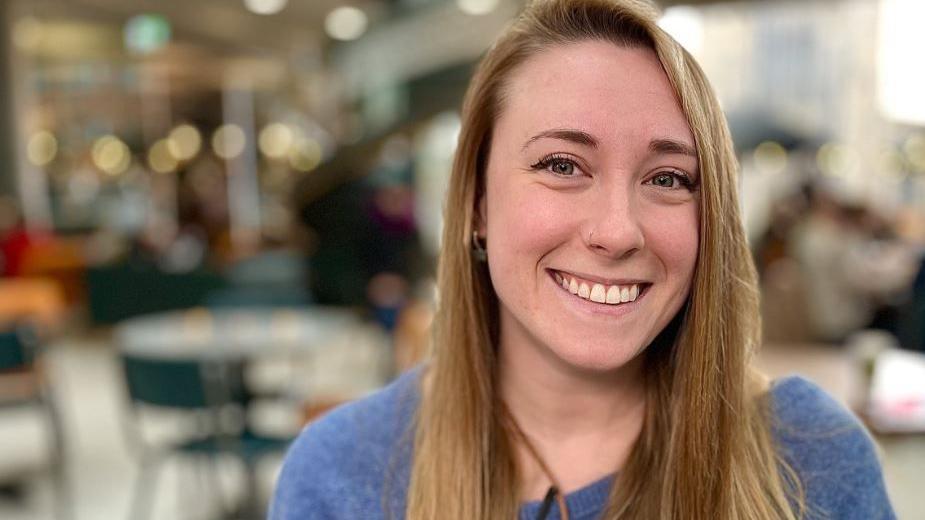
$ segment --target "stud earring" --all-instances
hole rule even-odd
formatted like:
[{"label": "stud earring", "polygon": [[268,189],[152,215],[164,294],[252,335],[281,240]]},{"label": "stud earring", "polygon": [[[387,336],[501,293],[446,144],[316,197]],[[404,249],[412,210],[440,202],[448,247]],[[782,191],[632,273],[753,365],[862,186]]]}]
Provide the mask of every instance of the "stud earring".
[{"label": "stud earring", "polygon": [[485,246],[482,242],[483,239],[479,237],[477,231],[474,230],[472,233],[472,253],[475,259],[480,262],[485,262],[487,259],[487,251]]}]

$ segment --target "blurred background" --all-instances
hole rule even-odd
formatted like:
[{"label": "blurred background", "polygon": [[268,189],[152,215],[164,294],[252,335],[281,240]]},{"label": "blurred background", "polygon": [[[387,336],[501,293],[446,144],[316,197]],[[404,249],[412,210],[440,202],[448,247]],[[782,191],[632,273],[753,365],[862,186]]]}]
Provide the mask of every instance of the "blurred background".
[{"label": "blurred background", "polygon": [[[262,518],[287,443],[304,424],[331,407],[373,391],[424,355],[432,310],[442,202],[459,128],[459,103],[476,60],[523,3],[510,0],[6,0],[0,2],[0,427],[0,517],[9,519]],[[711,78],[730,121],[742,168],[740,185],[747,230],[762,280],[765,343],[759,363],[773,377],[796,373],[811,377],[863,418],[881,445],[888,487],[900,518],[925,518],[921,483],[925,474],[925,176],[925,3],[918,0],[697,1],[666,1],[662,25],[696,56]]]}]

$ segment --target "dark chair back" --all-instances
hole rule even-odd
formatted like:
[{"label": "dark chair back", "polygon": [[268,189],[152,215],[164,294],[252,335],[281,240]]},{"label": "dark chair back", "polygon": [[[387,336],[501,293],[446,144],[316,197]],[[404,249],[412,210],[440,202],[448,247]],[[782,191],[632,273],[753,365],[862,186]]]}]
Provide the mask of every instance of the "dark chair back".
[{"label": "dark chair back", "polygon": [[244,383],[244,367],[241,361],[224,361],[174,360],[128,354],[123,354],[123,363],[129,395],[133,402],[169,408],[190,409],[201,409],[233,404],[245,405],[250,397]]},{"label": "dark chair back", "polygon": [[28,368],[33,364],[35,353],[35,342],[30,330],[26,327],[15,327],[0,331],[0,372]]}]

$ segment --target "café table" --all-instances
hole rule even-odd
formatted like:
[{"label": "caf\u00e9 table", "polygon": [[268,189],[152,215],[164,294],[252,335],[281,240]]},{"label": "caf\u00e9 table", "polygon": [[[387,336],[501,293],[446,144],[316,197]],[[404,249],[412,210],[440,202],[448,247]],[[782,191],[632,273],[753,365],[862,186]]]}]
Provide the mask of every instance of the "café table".
[{"label": "caf\u00e9 table", "polygon": [[[269,359],[310,360],[327,349],[344,348],[343,336],[363,325],[360,317],[353,309],[323,306],[309,306],[296,308],[242,307],[212,309],[198,308],[140,316],[123,321],[114,329],[114,338],[121,354],[155,360],[233,363],[239,362],[249,364]],[[243,517],[260,517],[257,470],[256,464],[246,464],[246,493],[243,503]]]}]

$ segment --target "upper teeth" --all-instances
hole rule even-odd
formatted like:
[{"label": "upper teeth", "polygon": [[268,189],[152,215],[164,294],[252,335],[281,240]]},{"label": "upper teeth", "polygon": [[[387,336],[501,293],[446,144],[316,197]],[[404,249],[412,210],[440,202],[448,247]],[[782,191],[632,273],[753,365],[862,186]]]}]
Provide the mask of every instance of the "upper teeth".
[{"label": "upper teeth", "polygon": [[602,284],[583,281],[570,276],[559,273],[555,273],[556,280],[562,287],[575,295],[587,300],[599,303],[616,304],[635,301],[639,294],[639,288],[638,284],[626,285],[621,286],[617,285],[606,286]]}]

